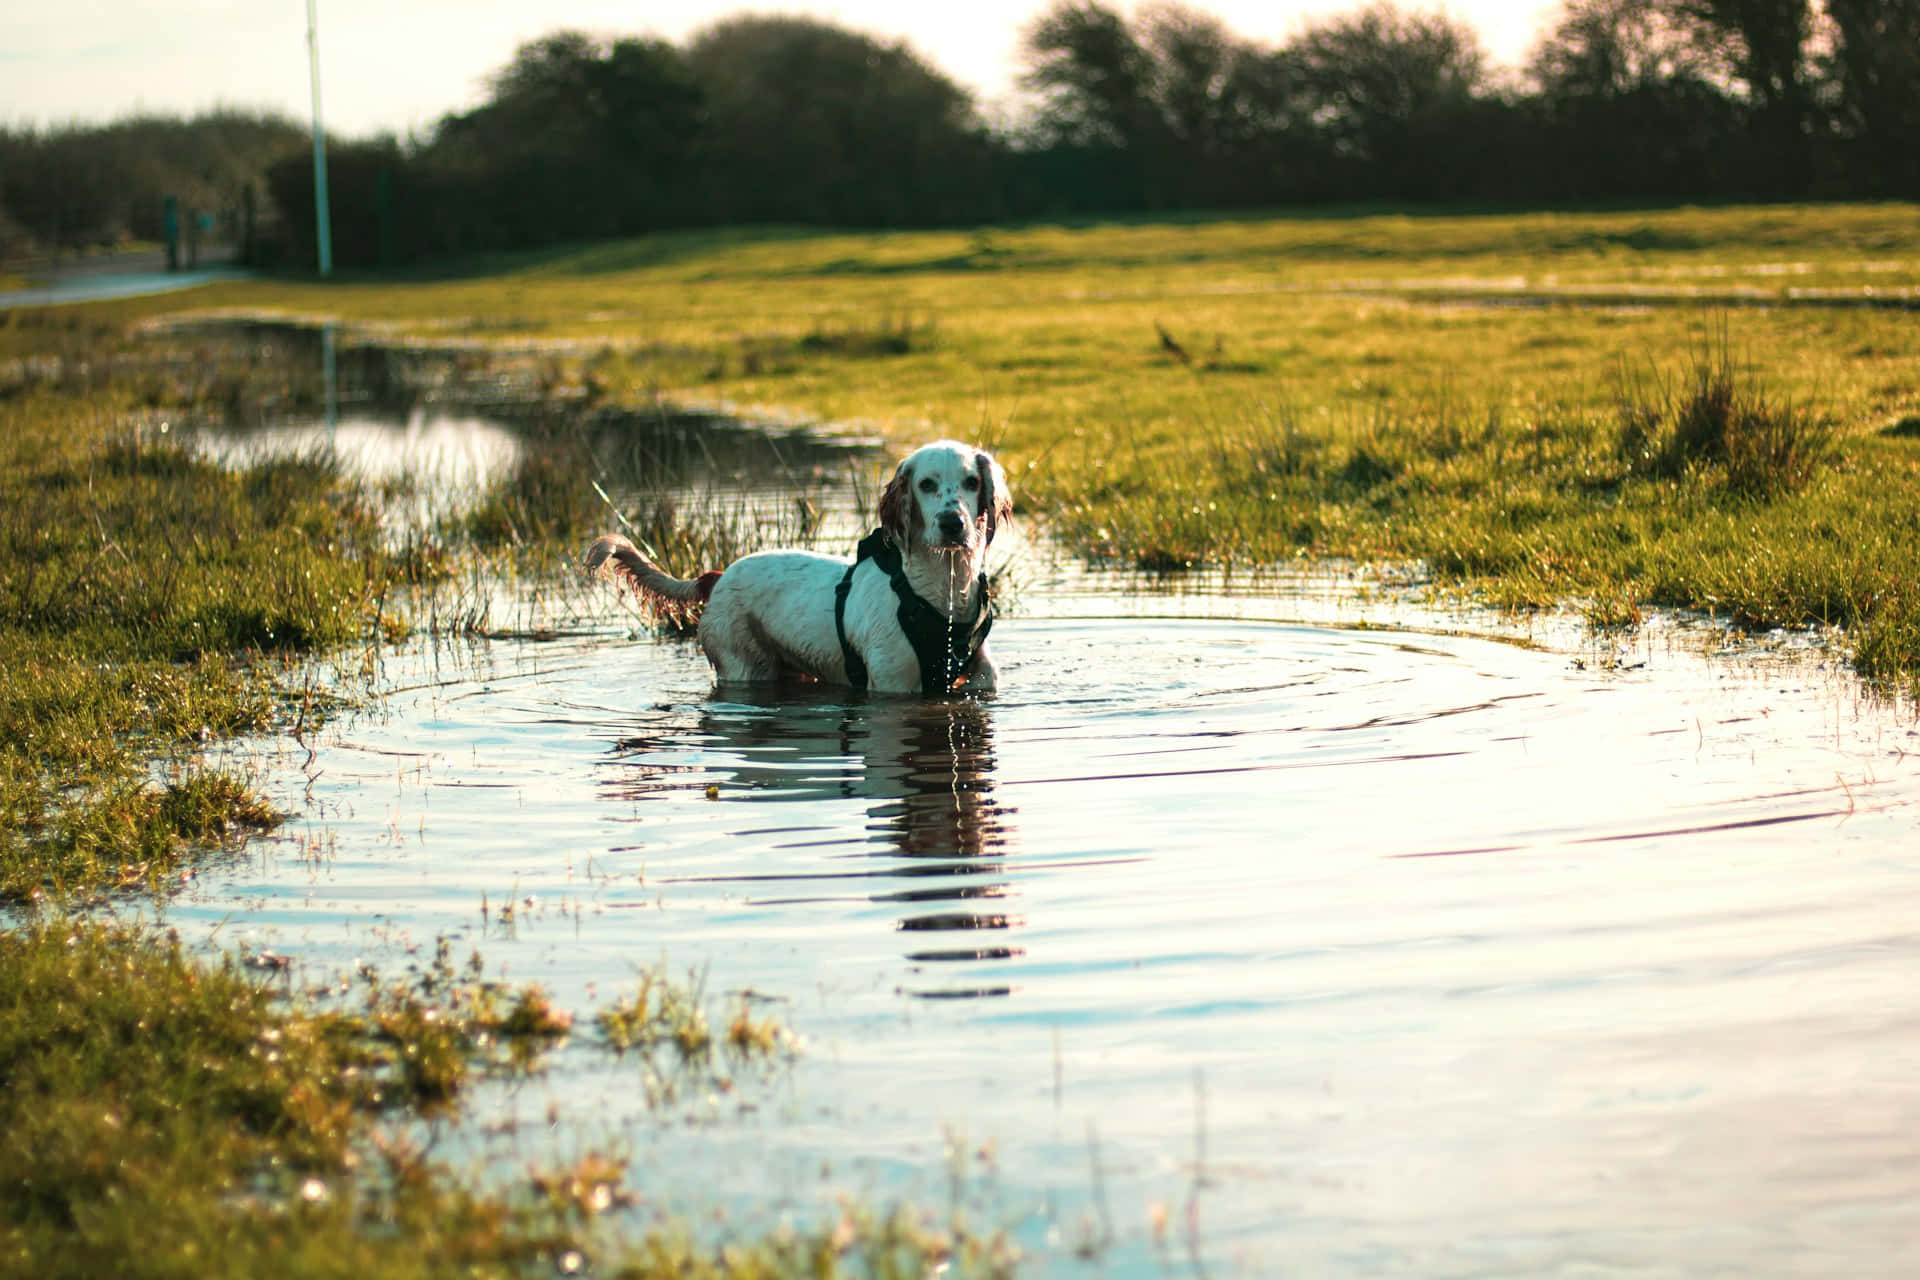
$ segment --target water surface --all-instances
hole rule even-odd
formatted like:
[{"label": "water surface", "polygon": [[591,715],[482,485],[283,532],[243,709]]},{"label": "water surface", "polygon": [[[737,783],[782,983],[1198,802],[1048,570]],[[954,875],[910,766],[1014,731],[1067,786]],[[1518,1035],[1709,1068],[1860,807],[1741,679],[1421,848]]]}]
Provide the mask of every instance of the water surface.
[{"label": "water surface", "polygon": [[296,957],[305,976],[398,962],[445,936],[585,1016],[660,960],[717,994],[752,992],[805,1042],[790,1069],[655,1108],[640,1067],[576,1043],[531,1083],[486,1088],[445,1151],[525,1165],[596,1149],[632,1158],[638,1217],[689,1211],[719,1232],[820,1219],[842,1195],[963,1207],[974,1227],[1008,1230],[1041,1274],[1896,1274],[1920,1236],[1919,736],[1908,711],[1874,702],[1822,657],[1719,644],[1710,630],[1655,627],[1630,643],[1524,645],[1455,631],[1457,620],[1408,603],[1366,604],[1313,578],[1279,591],[1167,591],[1061,564],[1031,548],[1015,554],[1014,602],[993,633],[1003,690],[981,700],[900,701],[815,689],[716,694],[696,647],[642,633],[607,592],[548,595],[557,625],[494,640],[414,641],[368,655],[380,701],[299,744],[256,743],[267,791],[295,820],[170,909],[175,925]]}]

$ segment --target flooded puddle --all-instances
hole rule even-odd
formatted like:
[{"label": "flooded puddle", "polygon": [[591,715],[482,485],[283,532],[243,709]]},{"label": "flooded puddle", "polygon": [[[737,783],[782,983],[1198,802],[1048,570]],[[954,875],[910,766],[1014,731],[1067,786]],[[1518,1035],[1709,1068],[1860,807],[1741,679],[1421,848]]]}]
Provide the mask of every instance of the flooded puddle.
[{"label": "flooded puddle", "polygon": [[1401,629],[1342,627],[1352,604],[1295,593],[1163,595],[1026,551],[994,641],[1003,687],[992,699],[921,703],[822,691],[714,696],[704,658],[689,642],[635,635],[610,592],[568,594],[556,639],[413,643],[377,653],[378,702],[307,741],[262,744],[263,789],[295,820],[167,909],[181,930],[292,956],[315,978],[449,939],[586,1016],[661,962],[717,993],[754,992],[802,1037],[802,1053],[772,1078],[653,1109],[636,1065],[576,1043],[531,1082],[483,1088],[474,1115],[441,1149],[510,1161],[605,1150],[631,1159],[641,1214],[689,1212],[721,1232],[820,1219],[842,1196],[962,1208],[975,1230],[1005,1229],[1042,1274],[1536,1274],[1617,1267],[1662,1274],[1892,1274],[1920,1232],[1920,994],[1920,758],[1915,723],[1809,656],[1703,656],[1699,638],[1655,630],[1613,655],[1421,631],[1436,615],[1400,609]]}]

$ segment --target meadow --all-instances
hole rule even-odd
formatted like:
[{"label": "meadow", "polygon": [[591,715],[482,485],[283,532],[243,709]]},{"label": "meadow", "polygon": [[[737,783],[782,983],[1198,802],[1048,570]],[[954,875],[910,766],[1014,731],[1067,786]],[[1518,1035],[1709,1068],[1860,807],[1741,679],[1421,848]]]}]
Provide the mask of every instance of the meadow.
[{"label": "meadow", "polygon": [[[1000,452],[1028,516],[1085,557],[1171,572],[1333,558],[1414,568],[1435,586],[1507,610],[1576,605],[1597,628],[1633,627],[1651,608],[1693,609],[1748,629],[1829,628],[1867,679],[1910,687],[1920,669],[1920,209],[1886,205],[1528,214],[1351,213],[866,235],[784,231],[689,233],[489,259],[450,273],[315,282],[262,279],[150,299],[0,314],[0,889],[15,910],[0,987],[0,1074],[33,1087],[9,1090],[0,1252],[17,1269],[76,1274],[151,1247],[155,1273],[219,1252],[235,1275],[270,1257],[305,1271],[519,1269],[577,1248],[608,1170],[539,1184],[528,1200],[488,1198],[401,1149],[367,1165],[379,1121],[448,1104],[469,1072],[513,1068],[560,1026],[538,998],[434,971],[399,989],[375,985],[344,1008],[286,1001],[239,959],[212,973],[164,940],[87,917],[131,895],[162,901],[183,874],[279,818],[201,749],[238,732],[297,732],[328,712],[301,679],[306,663],[369,643],[395,623],[384,602],[486,549],[486,530],[396,551],[376,538],[366,496],[317,459],[228,473],[185,456],[160,424],[315,403],[314,371],[224,364],[180,325],[235,316],[338,322],[347,342],[442,348],[529,368],[553,405],[700,405],[800,419],[904,448],[935,434],[975,439]],[[552,561],[571,553],[598,511],[577,455],[557,431],[545,461],[496,498],[502,528]],[[890,1219],[848,1227],[870,1273],[911,1272],[941,1245]],[[836,1265],[819,1239],[735,1254],[744,1274]],[[658,1239],[634,1247],[634,1271],[694,1274],[731,1265]],[[165,1202],[179,1228],[158,1241],[143,1233]],[[183,1029],[151,1055],[143,1031],[163,1021]],[[345,1230],[361,1251],[320,1255]]]},{"label": "meadow", "polygon": [[1306,556],[1420,563],[1435,581],[1508,609],[1576,603],[1601,625],[1630,624],[1648,608],[1697,609],[1748,627],[1840,626],[1863,674],[1901,680],[1920,662],[1920,614],[1904,571],[1917,549],[1913,478],[1920,397],[1911,309],[1920,304],[1920,222],[1911,206],[1878,204],[1505,215],[1383,213],[849,235],[796,231],[686,233],[485,260],[456,276],[236,285],[122,307],[121,317],[194,310],[335,318],[372,340],[530,347],[551,359],[557,389],[613,402],[675,401],[802,418],[907,443],[937,433],[981,439],[1012,463],[1025,508],[1084,554],[1159,568],[1262,565]]}]

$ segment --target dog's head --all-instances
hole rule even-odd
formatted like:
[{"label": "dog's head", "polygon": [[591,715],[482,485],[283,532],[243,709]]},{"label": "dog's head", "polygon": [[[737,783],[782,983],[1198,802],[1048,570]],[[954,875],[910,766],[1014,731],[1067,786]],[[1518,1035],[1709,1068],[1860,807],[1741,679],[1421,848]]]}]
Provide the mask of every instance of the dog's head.
[{"label": "dog's head", "polygon": [[977,552],[991,542],[1001,522],[1011,517],[1012,500],[1002,466],[986,451],[952,441],[940,441],[920,448],[903,460],[880,497],[879,514],[881,522],[901,548],[952,552]]}]

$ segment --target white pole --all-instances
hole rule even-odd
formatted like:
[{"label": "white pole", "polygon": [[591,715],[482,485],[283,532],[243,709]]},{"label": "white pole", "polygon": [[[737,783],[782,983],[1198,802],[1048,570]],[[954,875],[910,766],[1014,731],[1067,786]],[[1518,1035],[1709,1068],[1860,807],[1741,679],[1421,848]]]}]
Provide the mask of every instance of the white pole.
[{"label": "white pole", "polygon": [[308,32],[312,94],[314,172],[315,178],[316,226],[319,275],[324,278],[330,276],[332,268],[332,251],[326,161],[322,123],[319,60],[317,37],[316,0],[307,0]]},{"label": "white pole", "polygon": [[329,320],[324,324],[322,337],[323,361],[324,411],[326,420],[328,449],[330,453],[334,447],[338,420],[338,392],[335,333],[334,324]]}]

